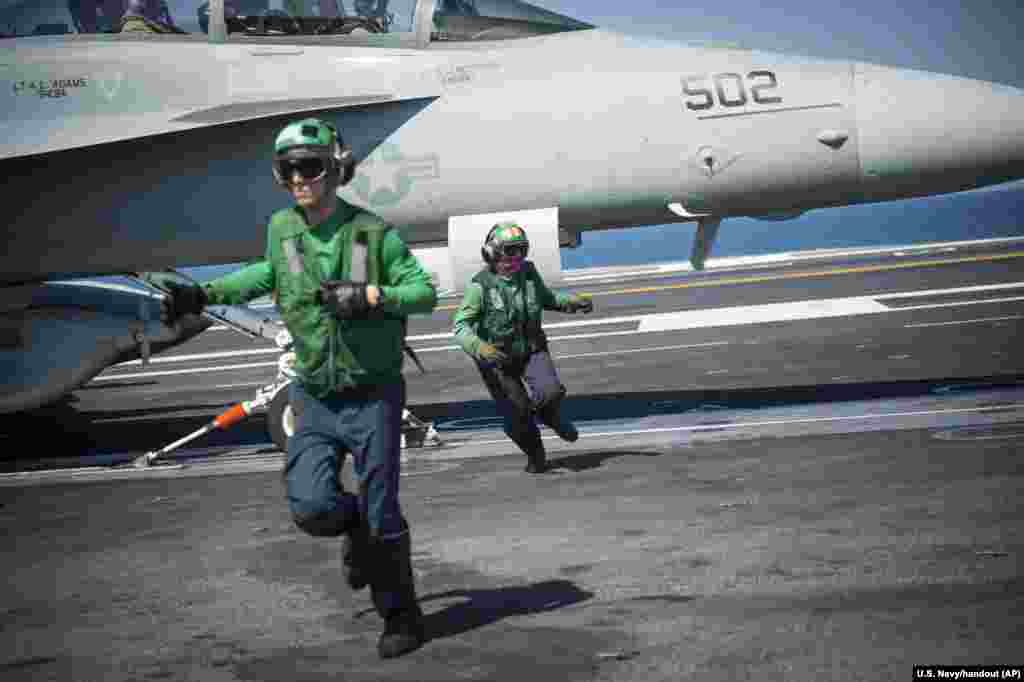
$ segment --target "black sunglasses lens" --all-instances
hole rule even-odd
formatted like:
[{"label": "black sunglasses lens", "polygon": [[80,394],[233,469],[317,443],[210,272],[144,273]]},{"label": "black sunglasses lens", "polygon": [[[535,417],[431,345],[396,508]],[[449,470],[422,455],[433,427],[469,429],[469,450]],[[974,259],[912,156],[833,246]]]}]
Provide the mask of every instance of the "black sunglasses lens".
[{"label": "black sunglasses lens", "polygon": [[281,165],[282,174],[286,180],[291,180],[296,172],[302,180],[315,180],[324,174],[325,166],[322,160],[318,159],[303,159],[303,160],[284,162]]},{"label": "black sunglasses lens", "polygon": [[504,254],[511,257],[525,257],[527,251],[527,247],[523,245],[512,245],[506,246],[503,250]]}]

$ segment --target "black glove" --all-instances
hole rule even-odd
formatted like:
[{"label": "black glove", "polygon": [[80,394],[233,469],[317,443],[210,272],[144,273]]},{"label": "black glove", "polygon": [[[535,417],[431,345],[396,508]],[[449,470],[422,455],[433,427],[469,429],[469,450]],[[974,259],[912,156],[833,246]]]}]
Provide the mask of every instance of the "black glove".
[{"label": "black glove", "polygon": [[593,301],[589,298],[585,298],[577,295],[572,295],[563,307],[563,312],[570,313],[583,312],[584,314],[588,314],[592,312],[594,308]]},{"label": "black glove", "polygon": [[161,321],[168,325],[172,325],[182,316],[186,314],[200,314],[209,301],[204,288],[199,285],[187,285],[169,281],[164,284],[168,292],[161,301]]},{"label": "black glove", "polygon": [[370,305],[367,297],[366,283],[343,280],[328,280],[320,283],[320,289],[317,295],[317,302],[329,308],[334,315],[341,320],[366,318],[370,309]]}]

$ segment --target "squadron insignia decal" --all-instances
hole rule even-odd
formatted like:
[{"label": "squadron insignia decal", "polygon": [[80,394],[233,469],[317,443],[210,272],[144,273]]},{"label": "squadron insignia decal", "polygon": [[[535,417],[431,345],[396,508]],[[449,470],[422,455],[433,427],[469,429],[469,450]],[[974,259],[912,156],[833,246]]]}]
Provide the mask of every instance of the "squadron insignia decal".
[{"label": "squadron insignia decal", "polygon": [[83,77],[78,78],[44,79],[14,81],[13,86],[14,95],[30,95],[42,98],[60,98],[68,96],[69,92],[89,85],[89,80]]}]

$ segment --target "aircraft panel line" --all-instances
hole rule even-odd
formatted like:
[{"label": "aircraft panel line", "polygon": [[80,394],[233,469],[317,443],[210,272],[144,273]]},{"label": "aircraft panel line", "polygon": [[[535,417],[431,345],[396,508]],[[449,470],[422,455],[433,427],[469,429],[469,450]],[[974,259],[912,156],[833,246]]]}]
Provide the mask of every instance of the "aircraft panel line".
[{"label": "aircraft panel line", "polygon": [[835,108],[844,106],[841,102],[835,102],[833,103],[777,108],[766,110],[757,110],[708,115],[700,115],[696,117],[700,120],[721,119],[721,118],[746,116],[758,114],[766,114],[795,111],[811,110],[827,108]]}]

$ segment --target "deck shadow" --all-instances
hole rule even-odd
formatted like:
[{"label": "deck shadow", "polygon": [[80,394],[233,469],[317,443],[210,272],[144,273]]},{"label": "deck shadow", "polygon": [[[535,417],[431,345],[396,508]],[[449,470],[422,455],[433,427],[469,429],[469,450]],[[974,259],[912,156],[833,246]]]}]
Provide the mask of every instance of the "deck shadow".
[{"label": "deck shadow", "polygon": [[428,637],[432,639],[451,637],[510,617],[545,612],[577,604],[592,598],[595,594],[579,588],[574,582],[566,580],[548,580],[527,585],[487,589],[452,590],[423,597],[420,601],[423,605],[431,601],[455,598],[463,598],[460,602],[426,615],[424,621]]},{"label": "deck shadow", "polygon": [[620,457],[655,457],[660,456],[662,452],[651,450],[644,451],[634,450],[599,450],[549,459],[549,465],[553,468],[563,468],[578,472],[601,467],[606,461]]}]

